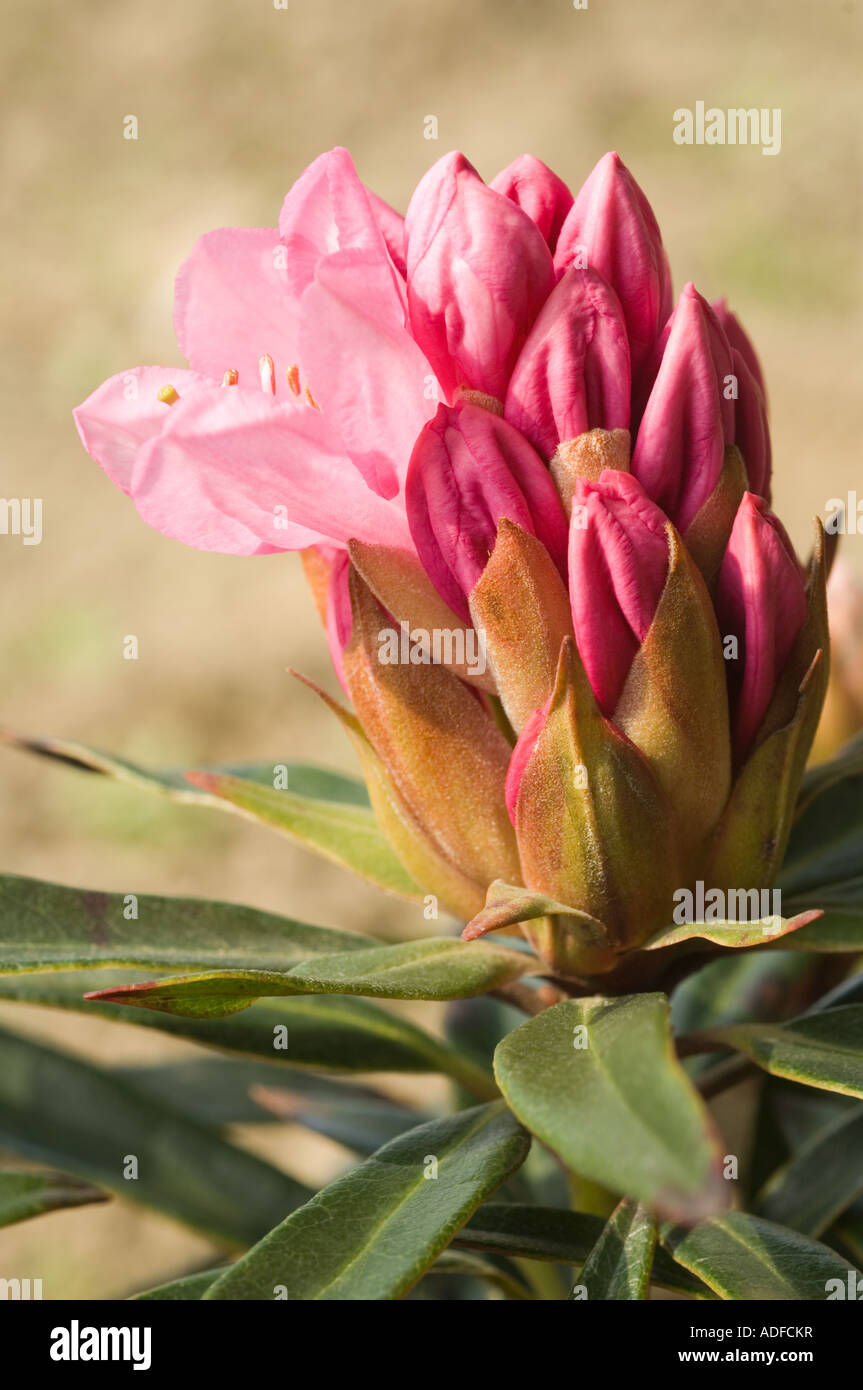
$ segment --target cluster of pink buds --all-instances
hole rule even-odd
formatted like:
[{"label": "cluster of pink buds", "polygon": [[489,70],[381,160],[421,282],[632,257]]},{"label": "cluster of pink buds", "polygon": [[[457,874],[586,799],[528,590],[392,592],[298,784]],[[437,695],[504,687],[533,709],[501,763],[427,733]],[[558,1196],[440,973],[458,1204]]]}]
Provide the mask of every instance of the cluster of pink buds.
[{"label": "cluster of pink buds", "polygon": [[[551,969],[563,976],[603,975],[671,919],[675,892],[699,883],[725,891],[769,887],[783,858],[794,801],[824,696],[827,671],[824,546],[820,533],[807,571],[770,508],[771,457],[764,384],[757,356],[734,314],[685,285],[675,303],[659,227],[645,196],[616,154],[603,156],[576,197],[546,165],[525,155],[487,184],[460,153],[443,157],[419,183],[404,219],[362,185],[345,150],[317,159],[287,195],[277,230],[223,230],[203,236],[177,279],[177,334],[191,371],[150,367],[112,377],[76,413],[84,445],[156,528],[191,545],[241,554],[301,549],[351,711],[338,710],[357,747],[379,821],[418,888],[481,931],[518,922]],[[409,636],[383,659],[382,636],[393,632]]]}]

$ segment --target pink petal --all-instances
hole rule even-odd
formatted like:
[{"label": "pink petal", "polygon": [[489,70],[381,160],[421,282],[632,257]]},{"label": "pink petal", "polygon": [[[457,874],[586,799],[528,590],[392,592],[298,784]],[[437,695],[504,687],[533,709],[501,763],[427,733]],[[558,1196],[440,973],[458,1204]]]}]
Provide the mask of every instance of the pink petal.
[{"label": "pink petal", "polygon": [[561,275],[580,253],[586,257],[586,265],[598,272],[617,292],[628,327],[633,377],[637,377],[670,311],[672,303],[670,273],[658,225],[646,197],[616,153],[608,153],[600,160],[577,195],[559,236],[554,264]]},{"label": "pink petal", "polygon": [[369,193],[360,180],[348,150],[339,147],[320,156],[305,170],[286,196],[279,218],[279,231],[286,248],[290,286],[296,298],[312,282],[322,257],[341,250],[353,249],[366,250],[378,256],[387,266],[391,266],[389,255]]},{"label": "pink petal", "polygon": [[489,187],[516,203],[537,226],[553,254],[562,225],[573,203],[572,194],[564,182],[547,166],[533,155],[525,154],[515,160],[491,180]]},{"label": "pink petal", "polygon": [[766,387],[762,369],[758,356],[752,343],[737,317],[728,307],[725,297],[713,302],[712,306],[732,348],[740,352],[759,386],[766,401]]},{"label": "pink petal", "polygon": [[259,356],[268,352],[275,359],[277,395],[288,395],[285,368],[297,362],[297,310],[290,282],[287,252],[274,229],[222,229],[202,235],[178,273],[175,286],[174,326],[181,350],[194,369],[220,381],[226,369],[235,368],[239,373],[239,383],[242,388],[259,389]]},{"label": "pink petal", "polygon": [[735,440],[745,461],[751,491],[769,501],[771,477],[771,444],[765,399],[763,393],[744,356],[737,348],[732,348],[733,369],[738,381],[738,398],[735,403]]},{"label": "pink petal", "polygon": [[754,742],[795,639],[806,618],[807,606],[803,574],[786,531],[762,499],[747,492],[741,501],[720,572],[716,605],[722,636],[735,635],[739,643],[739,660],[728,662],[732,701],[733,740],[737,761],[743,760]]},{"label": "pink petal", "polygon": [[538,451],[549,459],[561,441],[568,441],[593,428],[612,429],[629,427],[630,395],[629,347],[622,312],[617,296],[595,271],[573,269],[566,273],[541,310],[516,363],[506,396],[505,417],[528,438]]},{"label": "pink petal", "polygon": [[366,192],[375,218],[393,262],[402,277],[406,276],[406,234],[404,217],[371,190],[367,188]]},{"label": "pink petal", "polygon": [[577,481],[569,538],[569,588],[576,642],[598,703],[608,718],[612,716],[634,657],[649,629],[667,576],[668,560],[667,519],[631,474],[605,469],[597,482]]},{"label": "pink petal", "polygon": [[463,156],[454,152],[438,161],[419,183],[406,214],[408,295],[412,331],[435,371],[446,395],[451,398],[458,387],[465,386],[503,400],[511,369],[536,315],[554,284],[551,256],[539,229],[515,203],[488,188]]},{"label": "pink petal", "polygon": [[344,442],[345,448],[370,487],[384,498],[394,498],[403,483],[411,451],[419,431],[434,412],[439,396],[430,366],[404,326],[404,303],[388,270],[374,254],[363,251],[346,251],[328,257],[319,265],[315,279],[303,296],[300,312],[300,356],[313,396]]},{"label": "pink petal", "polygon": [[350,638],[352,629],[352,615],[349,586],[350,560],[347,551],[339,551],[334,553],[327,595],[327,619],[326,624],[328,645],[335,672],[341,686],[347,696],[351,699],[344,671],[344,651]]},{"label": "pink petal", "polygon": [[150,439],[162,431],[172,407],[158,399],[159,390],[172,384],[182,398],[202,387],[212,387],[211,379],[198,373],[173,367],[143,366],[119,373],[106,380],[72,413],[85,450],[103,469],[111,480],[127,494],[131,491],[133,470],[139,449]]},{"label": "pink petal", "polygon": [[286,551],[324,540],[345,544],[352,536],[372,543],[385,537],[392,546],[411,546],[402,507],[385,501],[369,489],[321,413],[308,406],[281,403],[261,393],[211,387],[171,406],[166,427],[139,452],[130,489],[142,518],[162,533],[200,549],[248,554],[262,547]]},{"label": "pink petal", "polygon": [[556,489],[544,464],[524,438],[501,418],[475,405],[463,404],[456,407],[440,406],[434,420],[425,426],[416,443],[409,466],[405,498],[410,529],[419,557],[439,593],[458,615],[470,622],[467,598],[484,569],[496,540],[499,520],[504,516],[541,539],[563,573],[566,568],[566,521]]},{"label": "pink petal", "polygon": [[703,503],[710,497],[722,471],[725,445],[734,442],[734,400],[725,398],[726,379],[734,374],[730,347],[712,309],[690,283],[684,287],[672,318],[658,374],[641,419],[633,453],[632,471],[647,491],[684,533]]}]

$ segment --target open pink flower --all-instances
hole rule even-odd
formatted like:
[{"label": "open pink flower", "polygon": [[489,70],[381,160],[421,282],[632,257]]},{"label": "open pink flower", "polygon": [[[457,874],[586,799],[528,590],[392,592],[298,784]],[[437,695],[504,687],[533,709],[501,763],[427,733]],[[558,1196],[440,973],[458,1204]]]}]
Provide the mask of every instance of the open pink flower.
[{"label": "open pink flower", "polygon": [[393,545],[411,548],[401,491],[413,440],[436,406],[437,387],[428,391],[429,365],[408,330],[404,283],[389,248],[398,256],[400,218],[365,191],[346,151],[337,149],[313,162],[287,195],[277,229],[223,230],[203,235],[177,277],[175,319],[178,341],[193,370],[151,367],[119,373],[103,384],[75,413],[83,444],[118,485],[132,495],[142,517],[163,533],[199,548],[243,554],[301,548],[324,539],[344,546],[349,538],[372,540],[386,534]]}]

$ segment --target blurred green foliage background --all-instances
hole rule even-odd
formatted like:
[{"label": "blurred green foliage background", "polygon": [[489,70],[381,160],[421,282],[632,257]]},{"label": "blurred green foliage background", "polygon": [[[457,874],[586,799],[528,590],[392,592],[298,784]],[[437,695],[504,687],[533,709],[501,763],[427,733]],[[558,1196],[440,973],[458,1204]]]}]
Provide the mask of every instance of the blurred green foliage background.
[{"label": "blurred green foliage background", "polygon": [[[233,558],[194,553],[150,530],[81,450],[69,412],[107,375],[140,362],[181,364],[171,325],[173,275],[199,233],[221,225],[274,226],[286,188],[316,155],[338,143],[349,146],[363,179],[402,211],[419,176],[443,152],[461,147],[487,178],[525,150],[544,158],[576,189],[602,152],[615,147],[648,193],[663,230],[677,290],[689,278],[710,298],[725,294],[756,342],[766,371],[772,412],[776,505],[802,552],[808,549],[811,516],[863,481],[859,464],[861,153],[859,120],[860,0],[590,0],[587,11],[561,0],[297,0],[278,10],[272,0],[149,0],[145,6],[106,0],[4,0],[2,58],[4,364],[0,379],[3,431],[0,495],[44,498],[44,540],[34,547],[0,536],[3,603],[1,721],[19,729],[67,736],[161,765],[297,757],[349,768],[351,752],[324,710],[285,673],[291,664],[334,690],[326,651],[296,557]],[[406,910],[238,819],[171,807],[128,790],[2,752],[1,869],[105,889],[218,896],[346,927],[391,929]],[[113,1204],[45,1219],[0,1235],[0,1273],[43,1276],[47,1296],[104,1297],[169,1276],[207,1248],[159,1220]],[[673,112],[698,100],[720,107],[782,108],[782,152],[771,158],[754,147],[679,147],[672,142]],[[151,1055],[155,1044],[143,1033],[32,1012],[25,1025],[77,1049],[114,1058]],[[845,551],[863,577],[863,537],[847,537]],[[140,659],[123,660],[123,638],[138,637]],[[126,115],[139,118],[138,141],[122,138]],[[423,138],[428,115],[437,116],[439,140]]]}]

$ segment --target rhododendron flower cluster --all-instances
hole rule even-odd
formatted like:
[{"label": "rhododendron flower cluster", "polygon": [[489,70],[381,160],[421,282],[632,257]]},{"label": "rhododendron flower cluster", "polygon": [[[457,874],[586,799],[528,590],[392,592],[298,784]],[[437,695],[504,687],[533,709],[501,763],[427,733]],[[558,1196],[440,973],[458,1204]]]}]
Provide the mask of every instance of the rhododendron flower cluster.
[{"label": "rhododendron flower cluster", "polygon": [[[75,412],[84,445],[152,527],[191,546],[243,555],[301,549],[350,711],[331,701],[357,747],[378,820],[418,888],[470,923],[467,936],[519,922],[548,966],[562,977],[605,975],[670,920],[675,891],[700,883],[723,890],[769,887],[783,856],[794,800],[822,702],[828,670],[822,539],[805,571],[770,506],[771,457],[764,382],[752,343],[723,300],[712,304],[687,282],[676,299],[658,225],[647,199],[617,155],[604,155],[576,195],[541,161],[525,155],[487,184],[461,154],[445,155],[419,182],[404,219],[361,184],[348,153],[337,149],[315,161],[287,194],[277,229],[221,230],[203,235],[176,280],[176,333],[190,369],[145,367],[110,378]],[[478,635],[488,663],[465,662],[466,641],[434,644],[443,661],[381,662],[380,634],[402,625],[412,634]]]}]

